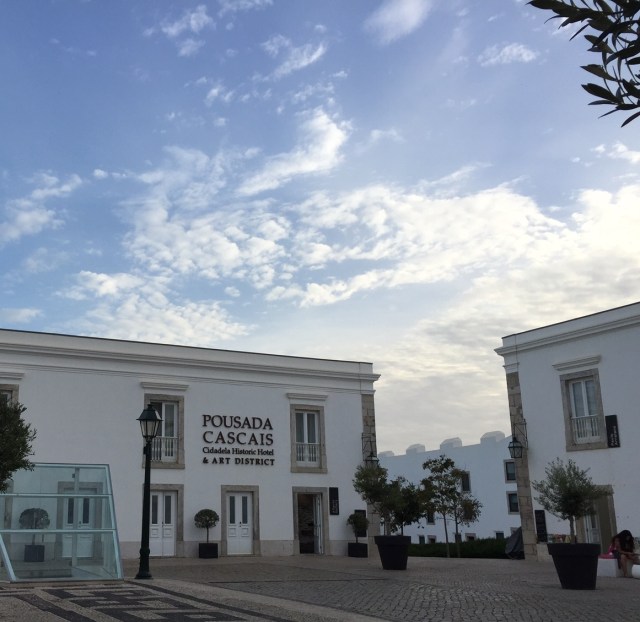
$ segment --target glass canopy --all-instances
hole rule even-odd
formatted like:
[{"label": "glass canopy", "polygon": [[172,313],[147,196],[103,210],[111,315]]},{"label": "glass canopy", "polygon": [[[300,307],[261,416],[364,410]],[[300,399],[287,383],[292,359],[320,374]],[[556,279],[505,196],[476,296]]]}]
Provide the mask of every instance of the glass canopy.
[{"label": "glass canopy", "polygon": [[109,468],[106,465],[54,464],[35,464],[33,471],[23,470],[14,473],[7,492],[0,494],[0,558],[3,562],[0,568],[0,580],[20,581],[89,580],[123,579]]}]

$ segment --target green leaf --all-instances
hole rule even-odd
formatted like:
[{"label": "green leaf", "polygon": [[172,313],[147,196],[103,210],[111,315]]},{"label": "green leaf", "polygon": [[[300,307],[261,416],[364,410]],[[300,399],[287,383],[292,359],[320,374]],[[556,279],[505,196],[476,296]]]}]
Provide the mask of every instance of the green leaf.
[{"label": "green leaf", "polygon": [[592,95],[606,100],[616,104],[619,102],[618,98],[612,93],[607,89],[599,85],[589,83],[587,84],[583,84],[582,88]]}]

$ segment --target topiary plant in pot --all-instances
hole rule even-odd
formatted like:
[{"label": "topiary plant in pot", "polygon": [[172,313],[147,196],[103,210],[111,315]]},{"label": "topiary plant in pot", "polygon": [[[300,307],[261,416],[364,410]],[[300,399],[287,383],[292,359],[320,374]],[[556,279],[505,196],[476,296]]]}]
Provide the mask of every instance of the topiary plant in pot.
[{"label": "topiary plant in pot", "polygon": [[573,460],[569,459],[566,464],[559,458],[548,464],[545,470],[545,479],[532,482],[532,488],[540,494],[536,499],[544,509],[560,519],[569,521],[570,543],[547,543],[548,550],[553,560],[561,585],[565,589],[595,589],[596,585],[598,556],[600,552],[600,544],[577,543],[575,524],[577,520],[593,513],[593,503],[598,499],[607,495],[607,491],[593,483],[588,473],[588,469],[580,469]]},{"label": "topiary plant in pot", "polygon": [[[28,508],[21,512],[19,519],[19,524],[22,529],[46,529],[50,524],[50,519],[47,511],[41,508]],[[36,544],[36,534],[33,534],[31,544],[25,545],[24,558],[24,562],[40,562],[44,561],[45,548],[43,544]]]},{"label": "topiary plant in pot", "polygon": [[366,533],[369,523],[369,521],[364,510],[356,511],[347,518],[347,523],[353,530],[356,542],[348,542],[348,557],[368,557],[368,546],[366,542],[362,543],[358,541],[359,537],[366,537]]},{"label": "topiary plant in pot", "polygon": [[[422,514],[422,508],[419,489],[414,485],[401,476],[389,480],[387,469],[377,464],[362,464],[356,470],[353,482],[354,488],[368,504],[372,505],[374,510],[383,520],[385,534],[374,538],[379,551],[383,569],[390,570],[406,570],[408,557],[408,550],[411,538],[403,535],[403,527],[417,521]],[[391,535],[400,530],[400,535]]]},{"label": "topiary plant in pot", "polygon": [[196,527],[206,529],[206,543],[199,543],[199,558],[218,558],[218,543],[209,542],[209,529],[215,527],[219,521],[219,517],[216,511],[209,509],[202,509],[196,513],[194,520]]}]

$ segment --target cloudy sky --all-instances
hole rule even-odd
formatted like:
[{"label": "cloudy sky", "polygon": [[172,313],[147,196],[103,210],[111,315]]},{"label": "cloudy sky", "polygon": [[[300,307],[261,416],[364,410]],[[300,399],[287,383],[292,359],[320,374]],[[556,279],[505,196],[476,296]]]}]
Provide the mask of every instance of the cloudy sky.
[{"label": "cloudy sky", "polygon": [[624,116],[603,117],[579,85],[589,77],[579,66],[594,61],[581,38],[573,41],[542,13],[515,0],[0,0],[0,240],[0,327],[372,362],[381,375],[376,394],[379,449],[400,452],[415,442],[434,448],[451,436],[473,444],[488,430],[509,431],[503,362],[494,352],[505,335],[636,301],[640,287],[640,120],[620,129]]}]

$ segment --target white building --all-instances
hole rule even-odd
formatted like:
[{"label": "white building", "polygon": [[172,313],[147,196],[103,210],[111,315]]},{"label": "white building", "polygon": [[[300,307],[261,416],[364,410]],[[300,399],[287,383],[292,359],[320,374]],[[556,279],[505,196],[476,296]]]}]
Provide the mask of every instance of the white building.
[{"label": "white building", "polygon": [[637,378],[640,367],[640,302],[599,313],[504,337],[502,347],[495,351],[504,358],[509,398],[510,413],[514,434],[528,445],[521,460],[517,460],[518,488],[526,555],[544,555],[544,547],[536,544],[544,542],[549,534],[568,534],[568,525],[545,512],[535,500],[536,493],[531,491],[530,482],[543,479],[546,465],[558,457],[563,460],[572,459],[581,468],[588,468],[592,480],[612,493],[595,504],[594,515],[578,524],[578,537],[584,541],[601,542],[606,549],[612,534],[627,528],[635,535],[640,535],[640,514],[638,510],[640,483],[635,470],[640,439],[640,383]]},{"label": "white building", "polygon": [[[283,356],[8,330],[0,330],[0,392],[27,406],[24,418],[37,429],[34,463],[106,464],[110,469],[122,557],[137,557],[140,545],[144,467],[141,430],[136,419],[149,403],[163,416],[161,437],[154,441],[151,480],[151,554],[157,556],[195,556],[206,534],[195,527],[193,517],[202,508],[215,509],[222,519],[209,535],[220,545],[220,555],[293,555],[304,553],[343,555],[353,534],[345,522],[351,511],[367,507],[353,488],[352,477],[365,451],[375,453],[374,374],[370,363]],[[88,490],[79,519],[90,530],[94,518],[92,491]]]},{"label": "white building", "polygon": [[[390,477],[404,476],[408,481],[418,484],[429,474],[422,466],[426,460],[444,455],[452,459],[458,468],[467,473],[461,484],[462,488],[482,503],[480,519],[468,526],[460,526],[460,533],[463,540],[482,538],[508,538],[511,533],[521,525],[517,502],[515,463],[509,456],[508,445],[510,440],[501,432],[490,432],[483,435],[479,444],[463,446],[459,438],[446,439],[437,450],[426,450],[424,445],[417,444],[409,447],[404,455],[395,455],[391,452],[382,452],[378,454],[381,466],[387,467]],[[445,542],[444,524],[440,516],[430,516],[404,528],[404,535],[410,535],[413,543]],[[447,526],[450,542],[454,540],[454,526],[450,521]]]}]

